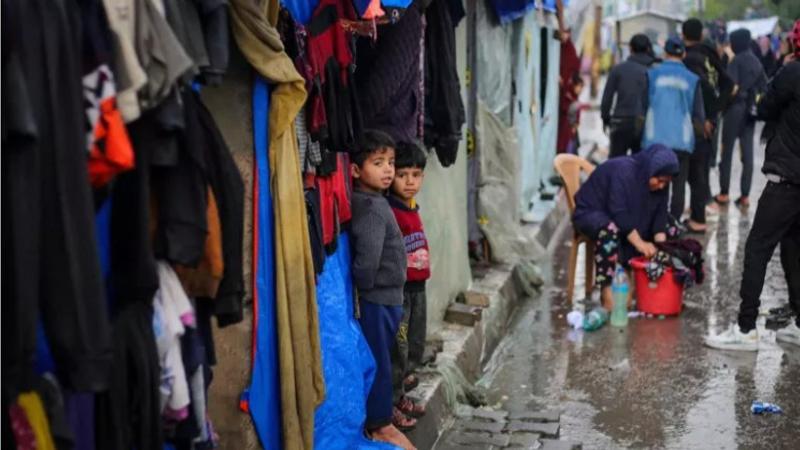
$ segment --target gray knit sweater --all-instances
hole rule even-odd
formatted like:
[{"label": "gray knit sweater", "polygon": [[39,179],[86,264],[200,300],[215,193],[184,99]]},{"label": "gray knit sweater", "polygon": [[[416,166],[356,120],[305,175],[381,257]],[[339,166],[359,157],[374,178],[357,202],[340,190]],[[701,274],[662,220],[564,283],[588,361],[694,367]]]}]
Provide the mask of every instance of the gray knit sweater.
[{"label": "gray knit sweater", "polygon": [[352,197],[351,239],[353,256],[352,269],[353,278],[361,299],[377,304],[397,306],[403,304],[403,288],[406,280],[407,260],[402,235],[386,198],[379,194],[371,194],[354,190]]}]

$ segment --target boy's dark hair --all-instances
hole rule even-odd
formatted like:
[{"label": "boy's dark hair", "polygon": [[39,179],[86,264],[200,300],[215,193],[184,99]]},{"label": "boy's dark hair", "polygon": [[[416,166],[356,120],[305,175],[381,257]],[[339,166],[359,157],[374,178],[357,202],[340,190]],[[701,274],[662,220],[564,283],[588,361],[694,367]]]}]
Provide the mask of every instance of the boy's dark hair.
[{"label": "boy's dark hair", "polygon": [[395,158],[395,169],[414,168],[425,169],[427,160],[427,155],[417,143],[399,143],[396,149]]},{"label": "boy's dark hair", "polygon": [[371,154],[381,149],[388,148],[396,149],[396,142],[387,133],[373,129],[368,129],[363,131],[356,147],[355,151],[351,155],[351,163],[361,166]]},{"label": "boy's dark hair", "polygon": [[584,85],[584,81],[580,73],[575,72],[577,73],[573,73],[572,77],[572,81],[571,79],[573,85]]},{"label": "boy's dark hair", "polygon": [[630,48],[633,53],[646,53],[651,48],[651,44],[650,40],[647,35],[641,34],[635,34],[631,39],[629,44]]},{"label": "boy's dark hair", "polygon": [[699,19],[695,18],[691,18],[682,23],[682,33],[686,39],[694,42],[698,42],[702,40],[703,27],[703,23]]}]

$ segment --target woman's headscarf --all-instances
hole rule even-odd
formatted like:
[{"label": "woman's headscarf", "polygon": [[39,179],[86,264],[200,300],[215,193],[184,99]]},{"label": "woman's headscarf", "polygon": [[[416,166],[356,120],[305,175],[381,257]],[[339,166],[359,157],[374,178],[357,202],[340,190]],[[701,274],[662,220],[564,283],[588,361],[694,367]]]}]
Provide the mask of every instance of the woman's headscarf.
[{"label": "woman's headscarf", "polygon": [[795,21],[793,29],[790,33],[791,37],[791,41],[793,45],[794,49],[794,54],[800,57],[800,19]]},{"label": "woman's headscarf", "polygon": [[660,144],[655,144],[633,156],[638,164],[638,172],[641,178],[648,180],[652,177],[665,176],[674,176],[680,171],[678,159],[674,151]]}]

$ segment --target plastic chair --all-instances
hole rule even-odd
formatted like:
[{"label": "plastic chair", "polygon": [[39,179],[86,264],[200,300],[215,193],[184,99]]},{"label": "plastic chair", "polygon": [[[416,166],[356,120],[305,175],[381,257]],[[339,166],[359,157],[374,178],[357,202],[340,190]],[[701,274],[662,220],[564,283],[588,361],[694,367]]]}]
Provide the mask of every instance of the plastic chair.
[{"label": "plastic chair", "polygon": [[[562,179],[571,217],[576,207],[575,196],[580,186],[582,172],[589,176],[596,167],[583,158],[570,154],[559,154],[554,161],[554,166],[556,171]],[[586,276],[586,282],[585,291],[586,297],[590,297],[593,289],[594,279],[594,240],[578,231],[574,231],[570,252],[568,274],[567,297],[572,304],[575,283],[579,245],[586,244],[586,260],[585,264]]]}]

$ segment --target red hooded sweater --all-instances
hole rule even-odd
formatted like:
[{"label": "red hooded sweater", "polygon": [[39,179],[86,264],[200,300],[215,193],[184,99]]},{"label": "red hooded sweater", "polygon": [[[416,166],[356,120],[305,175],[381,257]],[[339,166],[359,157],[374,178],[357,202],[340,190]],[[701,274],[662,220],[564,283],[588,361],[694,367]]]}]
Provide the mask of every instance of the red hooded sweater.
[{"label": "red hooded sweater", "polygon": [[387,197],[402,234],[407,256],[407,276],[406,291],[424,290],[426,280],[430,278],[430,266],[429,249],[418,207],[411,208],[401,200],[391,195]]}]

